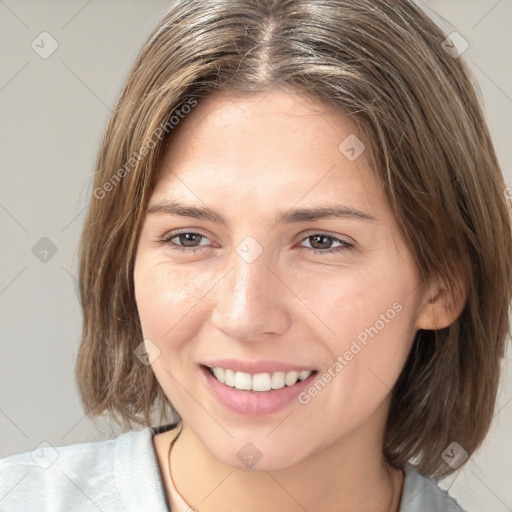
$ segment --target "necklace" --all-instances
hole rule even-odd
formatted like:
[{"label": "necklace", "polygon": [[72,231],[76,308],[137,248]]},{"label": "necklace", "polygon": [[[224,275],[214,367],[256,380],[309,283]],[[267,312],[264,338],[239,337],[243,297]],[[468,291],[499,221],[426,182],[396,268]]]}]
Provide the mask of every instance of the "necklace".
[{"label": "necklace", "polygon": [[[169,475],[172,485],[172,490],[175,491],[178,496],[178,501],[181,501],[180,506],[183,507],[181,512],[197,512],[197,510],[189,505],[181,494],[177,488],[172,475],[171,464],[171,455],[172,447],[179,437],[183,429],[183,425],[179,432],[170,444],[168,454]],[[391,500],[387,512],[389,512],[394,503],[395,493],[395,486],[393,483],[392,478],[387,461],[385,461],[386,465],[386,469],[389,477],[391,481],[392,489]]]},{"label": "necklace", "polygon": [[180,511],[175,512],[197,512],[197,510],[189,505],[181,494],[177,488],[172,475],[171,466],[171,451],[174,444],[179,437],[183,429],[183,425],[179,432],[170,444],[168,454],[169,475],[172,485],[171,495],[173,490],[177,495],[178,501],[178,505],[183,509]]}]

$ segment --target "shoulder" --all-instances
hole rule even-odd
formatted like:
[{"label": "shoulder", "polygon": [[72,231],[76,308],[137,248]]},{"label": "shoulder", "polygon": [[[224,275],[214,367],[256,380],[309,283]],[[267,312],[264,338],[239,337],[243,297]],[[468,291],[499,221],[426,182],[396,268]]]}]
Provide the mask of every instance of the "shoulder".
[{"label": "shoulder", "polygon": [[86,510],[111,510],[113,506],[119,510],[123,509],[122,498],[119,493],[119,480],[123,478],[119,470],[120,460],[123,456],[130,457],[138,453],[139,459],[150,446],[151,434],[149,427],[141,431],[124,433],[115,439],[95,442],[89,442],[56,447],[44,442],[34,450],[9,456],[0,460],[0,511],[43,510],[49,507],[53,510],[75,509]]},{"label": "shoulder", "polygon": [[419,473],[413,465],[407,463],[404,468],[405,477],[404,484],[399,512],[465,512],[463,508],[444,490],[439,487],[435,481]]}]

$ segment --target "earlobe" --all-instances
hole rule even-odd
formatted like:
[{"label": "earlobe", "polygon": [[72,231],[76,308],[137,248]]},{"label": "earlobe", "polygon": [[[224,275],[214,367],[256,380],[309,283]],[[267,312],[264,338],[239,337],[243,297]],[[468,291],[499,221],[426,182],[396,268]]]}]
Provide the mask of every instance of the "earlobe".
[{"label": "earlobe", "polygon": [[450,293],[444,282],[433,287],[429,287],[426,291],[420,306],[421,310],[417,318],[415,329],[432,330],[438,330],[449,326],[459,317],[465,305],[467,295],[465,290],[462,286],[458,286],[456,292]]}]

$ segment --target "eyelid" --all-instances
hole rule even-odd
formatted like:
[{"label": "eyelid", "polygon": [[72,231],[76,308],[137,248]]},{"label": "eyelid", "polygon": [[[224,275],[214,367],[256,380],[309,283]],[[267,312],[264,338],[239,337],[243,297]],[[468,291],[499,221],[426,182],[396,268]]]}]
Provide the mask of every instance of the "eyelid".
[{"label": "eyelid", "polygon": [[166,231],[161,237],[158,238],[163,239],[167,239],[167,240],[181,234],[189,233],[198,234],[206,238],[209,238],[209,236],[203,233],[201,228],[179,228],[175,230]]},{"label": "eyelid", "polygon": [[[186,234],[188,233],[202,236],[201,240],[205,239],[210,240],[210,237],[204,234],[199,230],[195,228],[192,229],[186,229],[175,231],[171,231],[164,234],[163,236],[159,237],[159,241],[164,242],[171,243],[172,239],[182,234]],[[172,243],[179,247],[187,247],[181,245]],[[199,246],[196,248],[203,247],[205,246]],[[191,246],[190,249],[194,249]]]}]

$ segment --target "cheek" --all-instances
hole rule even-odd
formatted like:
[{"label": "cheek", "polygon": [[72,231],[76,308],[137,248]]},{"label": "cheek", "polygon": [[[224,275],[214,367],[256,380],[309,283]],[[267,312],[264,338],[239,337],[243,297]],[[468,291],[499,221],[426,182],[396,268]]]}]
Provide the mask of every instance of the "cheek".
[{"label": "cheek", "polygon": [[333,411],[342,418],[352,417],[354,425],[362,423],[390,392],[404,365],[411,346],[414,333],[412,329],[415,312],[415,275],[412,267],[381,260],[381,264],[366,267],[364,272],[343,271],[335,272],[324,283],[315,279],[316,286],[307,285],[308,305],[312,311],[317,312],[330,331],[323,339],[331,358],[331,362],[324,372],[324,382],[328,382],[326,388],[332,390],[319,393],[322,409]]},{"label": "cheek", "polygon": [[136,262],[134,273],[135,297],[144,336],[158,340],[173,337],[184,337],[189,335],[188,331],[192,328],[198,326],[197,317],[202,311],[198,305],[210,287],[208,278],[200,272],[193,274],[189,270],[183,271],[179,267],[156,263],[142,258]]},{"label": "cheek", "polygon": [[332,341],[332,347],[339,351],[348,349],[352,340],[357,338],[362,342],[373,337],[386,338],[385,333],[407,331],[413,313],[412,302],[414,295],[415,277],[409,269],[381,261],[371,265],[366,265],[362,270],[351,268],[340,268],[324,275],[316,274],[314,281],[310,278],[295,282],[296,286],[301,289],[301,295],[311,311],[316,314],[329,330],[327,338]]},{"label": "cheek", "polygon": [[408,345],[410,333],[411,319],[413,312],[412,304],[407,296],[407,288],[396,283],[381,283],[381,287],[373,286],[364,286],[359,282],[352,291],[346,286],[347,295],[331,301],[331,306],[330,316],[333,320],[333,329],[336,333],[336,348],[339,352],[349,350],[353,341],[357,341],[361,347],[367,348],[371,346],[380,357],[388,357],[402,346]]}]

